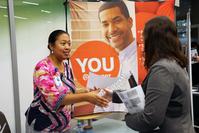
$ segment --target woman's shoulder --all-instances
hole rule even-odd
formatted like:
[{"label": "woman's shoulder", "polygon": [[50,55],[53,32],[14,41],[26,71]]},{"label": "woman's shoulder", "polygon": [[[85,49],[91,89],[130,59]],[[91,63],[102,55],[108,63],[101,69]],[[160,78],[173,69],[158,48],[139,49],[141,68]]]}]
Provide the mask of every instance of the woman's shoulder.
[{"label": "woman's shoulder", "polygon": [[35,65],[35,70],[41,69],[45,69],[50,67],[51,65],[50,61],[47,56],[46,58],[44,58],[37,62],[36,67]]},{"label": "woman's shoulder", "polygon": [[183,70],[177,62],[173,59],[164,59],[166,58],[162,59],[158,61],[152,65],[151,69],[164,69],[171,73],[175,73],[179,71]]},{"label": "woman's shoulder", "polygon": [[152,67],[155,66],[160,66],[168,68],[172,68],[177,66],[175,65],[178,65],[176,61],[173,59],[169,59],[163,58],[165,59],[161,59],[152,65]]}]

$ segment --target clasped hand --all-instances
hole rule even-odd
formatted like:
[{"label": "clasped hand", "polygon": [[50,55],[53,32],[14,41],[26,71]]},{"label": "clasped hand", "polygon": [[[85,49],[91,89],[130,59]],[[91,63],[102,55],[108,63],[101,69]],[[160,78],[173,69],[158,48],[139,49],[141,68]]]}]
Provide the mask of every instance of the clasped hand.
[{"label": "clasped hand", "polygon": [[107,107],[109,102],[112,100],[112,94],[110,90],[106,89],[101,89],[94,87],[95,88],[90,91],[91,92],[86,93],[89,95],[88,98],[88,102],[92,103],[101,107]]}]

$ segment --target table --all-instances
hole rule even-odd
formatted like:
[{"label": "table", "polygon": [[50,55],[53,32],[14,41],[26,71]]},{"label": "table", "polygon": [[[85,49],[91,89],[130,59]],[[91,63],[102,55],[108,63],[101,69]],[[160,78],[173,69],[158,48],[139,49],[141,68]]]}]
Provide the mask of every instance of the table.
[{"label": "table", "polygon": [[101,119],[95,122],[93,122],[94,133],[138,133],[138,132],[133,130],[126,126],[126,123],[123,121],[106,118],[102,118],[104,119]]},{"label": "table", "polygon": [[[104,118],[100,119],[96,121],[92,122],[93,130],[94,133],[138,133],[138,132],[133,130],[126,126],[126,123],[124,121],[116,120],[108,118]],[[75,133],[73,130],[72,133]]]}]

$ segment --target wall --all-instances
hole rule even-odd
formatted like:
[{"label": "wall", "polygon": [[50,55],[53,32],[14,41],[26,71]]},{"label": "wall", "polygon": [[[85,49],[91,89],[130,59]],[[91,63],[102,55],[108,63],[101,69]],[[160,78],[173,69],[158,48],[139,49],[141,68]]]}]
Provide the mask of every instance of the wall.
[{"label": "wall", "polygon": [[9,26],[8,19],[8,14],[7,1],[3,0],[0,0],[0,71],[0,92],[1,90],[0,97],[0,111],[3,112],[7,119],[12,132],[14,133],[15,131],[15,122],[14,107],[14,103],[12,77],[11,57],[10,44]]},{"label": "wall", "polygon": [[[31,0],[27,1],[19,0],[13,0],[14,4],[14,11],[16,31],[16,40],[17,64],[15,64],[18,68],[19,97],[20,103],[19,102],[20,110],[19,114],[21,118],[21,133],[25,133],[25,112],[30,104],[33,98],[33,94],[32,75],[35,64],[41,59],[47,56],[49,52],[47,48],[48,36],[50,32],[56,29],[66,30],[65,9],[63,4],[65,0]],[[6,0],[0,0],[0,41],[0,65],[1,69],[0,80],[1,84],[0,103],[0,110],[5,113],[6,117],[7,118],[12,132],[15,133],[16,131],[15,127],[14,104],[13,94],[12,75],[11,53],[10,50],[10,41],[8,19],[7,4]]]},{"label": "wall", "polygon": [[30,1],[36,5],[23,3],[23,0],[19,0],[14,3],[15,11],[15,15],[25,18],[25,19],[16,19],[16,36],[18,65],[19,81],[19,90],[20,100],[21,118],[22,132],[26,132],[24,130],[25,122],[25,118],[24,114],[27,109],[33,98],[33,92],[32,75],[34,67],[39,60],[47,56],[49,52],[47,48],[48,36],[50,32],[56,29],[61,29],[65,30],[65,11],[63,3],[65,1],[61,0],[57,1],[53,0],[34,0]]}]

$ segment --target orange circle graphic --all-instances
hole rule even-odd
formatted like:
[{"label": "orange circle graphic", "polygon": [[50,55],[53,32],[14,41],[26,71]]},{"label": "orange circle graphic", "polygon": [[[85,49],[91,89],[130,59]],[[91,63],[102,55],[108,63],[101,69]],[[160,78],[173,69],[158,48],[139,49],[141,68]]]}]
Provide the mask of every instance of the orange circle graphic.
[{"label": "orange circle graphic", "polygon": [[96,73],[94,74],[102,75],[110,77],[115,77],[118,75],[120,66],[118,55],[118,53],[109,45],[104,42],[100,41],[89,41],[80,45],[72,55],[71,58],[71,62],[73,70],[74,75],[76,79],[81,85],[86,86],[89,72]]}]

